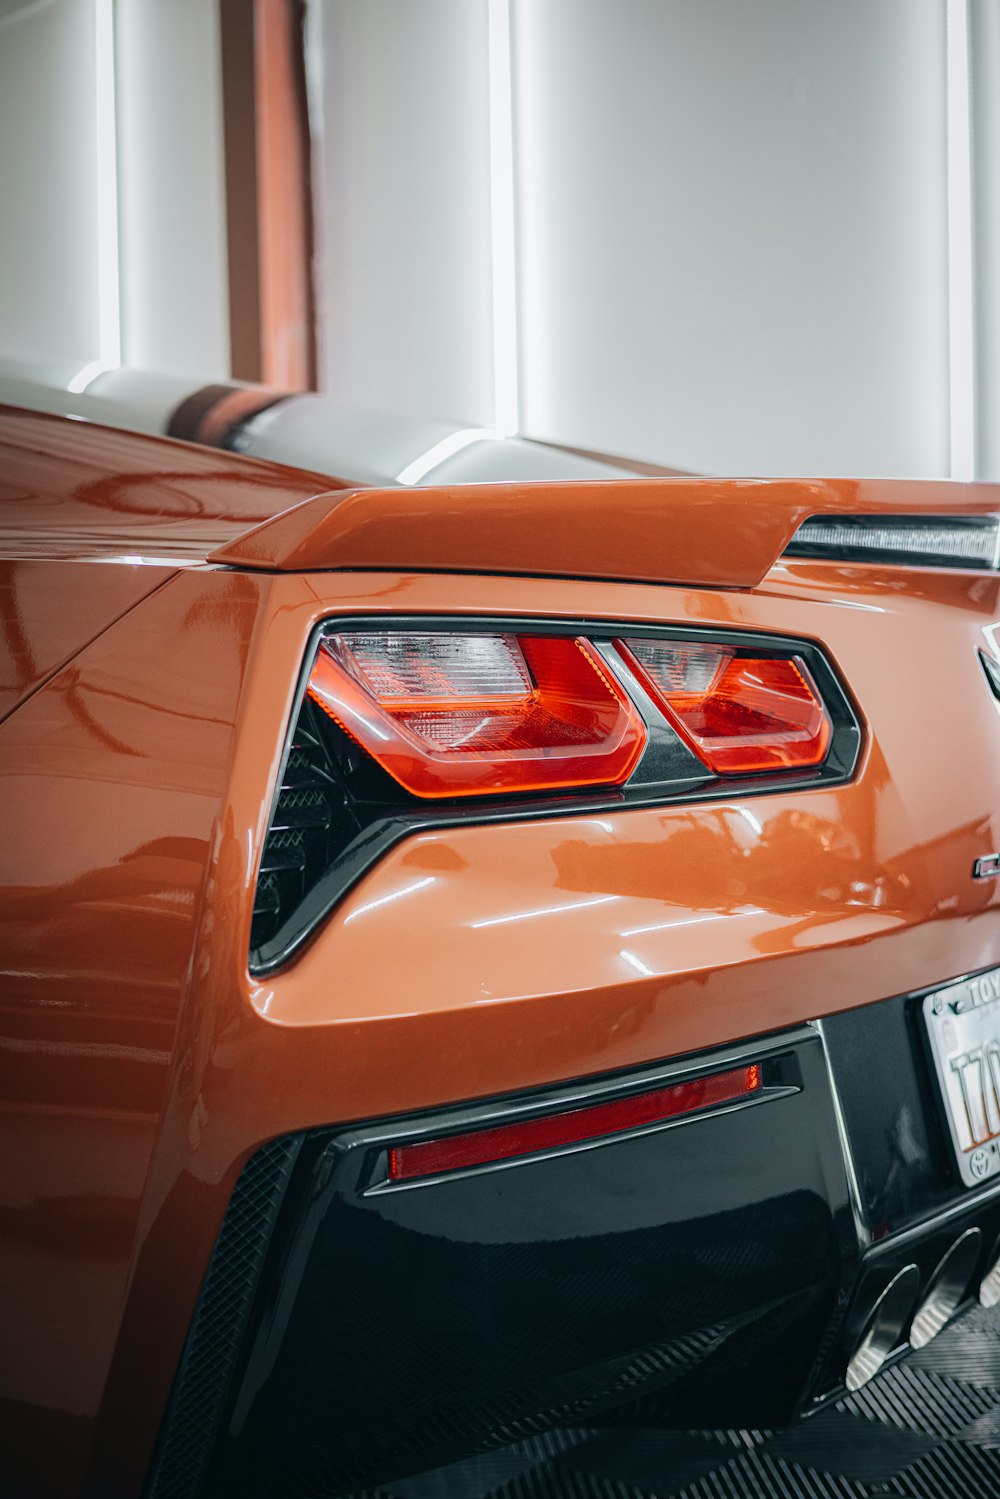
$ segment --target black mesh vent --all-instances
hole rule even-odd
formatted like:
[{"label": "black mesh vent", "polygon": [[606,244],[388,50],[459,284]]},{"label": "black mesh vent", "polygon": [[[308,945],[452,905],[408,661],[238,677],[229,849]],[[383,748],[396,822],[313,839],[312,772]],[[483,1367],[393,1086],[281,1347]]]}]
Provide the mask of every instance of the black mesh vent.
[{"label": "black mesh vent", "polygon": [[148,1499],[192,1499],[200,1493],[271,1234],[300,1145],[300,1137],[287,1137],[269,1143],[253,1156],[241,1173],[221,1227],[180,1364],[147,1491]]},{"label": "black mesh vent", "polygon": [[358,820],[350,809],[341,767],[333,765],[325,742],[330,733],[319,734],[313,720],[314,708],[307,699],[300,714],[264,848],[254,908],[250,947],[256,949],[270,940],[331,863],[334,856],[358,831]]}]

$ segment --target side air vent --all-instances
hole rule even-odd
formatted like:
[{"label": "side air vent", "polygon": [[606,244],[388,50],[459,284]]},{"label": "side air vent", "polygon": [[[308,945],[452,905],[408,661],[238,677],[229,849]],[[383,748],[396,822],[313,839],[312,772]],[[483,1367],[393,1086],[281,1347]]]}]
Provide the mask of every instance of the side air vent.
[{"label": "side air vent", "polygon": [[1000,516],[844,516],[812,517],[800,526],[783,554],[788,557],[942,567],[961,567],[996,571],[1000,565]]},{"label": "side air vent", "polygon": [[145,1493],[147,1499],[199,1499],[206,1492],[204,1482],[271,1236],[301,1145],[301,1136],[287,1136],[265,1144],[243,1168],[224,1218],[181,1359]]},{"label": "side air vent", "polygon": [[251,943],[255,949],[272,938],[289,912],[300,904],[305,893],[329,865],[335,851],[353,837],[358,828],[357,818],[350,812],[343,783],[331,761],[328,749],[312,728],[312,705],[305,703],[297,723],[263,853],[254,906]]}]

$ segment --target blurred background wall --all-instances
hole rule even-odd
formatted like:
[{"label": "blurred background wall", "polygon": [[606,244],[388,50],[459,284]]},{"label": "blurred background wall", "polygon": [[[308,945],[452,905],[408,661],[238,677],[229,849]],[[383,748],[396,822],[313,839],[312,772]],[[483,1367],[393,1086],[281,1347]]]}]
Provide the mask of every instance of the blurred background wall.
[{"label": "blurred background wall", "polygon": [[0,361],[46,366],[81,389],[97,370],[132,364],[159,373],[315,385],[351,406],[523,434],[559,444],[707,472],[1000,477],[1000,194],[995,181],[1000,154],[1000,0],[393,0],[0,0]]}]

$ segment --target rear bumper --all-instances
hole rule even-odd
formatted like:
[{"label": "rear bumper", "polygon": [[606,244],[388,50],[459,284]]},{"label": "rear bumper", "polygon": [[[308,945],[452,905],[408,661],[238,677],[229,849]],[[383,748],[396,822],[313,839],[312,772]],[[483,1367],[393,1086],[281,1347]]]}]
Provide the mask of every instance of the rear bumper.
[{"label": "rear bumper", "polygon": [[[970,1222],[981,1229],[980,1273],[1000,1227],[1000,1203],[992,1189],[963,1193],[947,1161],[914,1029],[918,995],[741,1045],[600,1080],[363,1125],[289,1136],[266,1147],[246,1167],[220,1235],[161,1437],[149,1490],[158,1499],[199,1493],[282,1496],[345,1492],[451,1460],[558,1422],[578,1423],[639,1396],[658,1403],[666,1425],[775,1426],[837,1388],[876,1297],[903,1265],[916,1264],[924,1288],[943,1254]],[[394,1144],[597,1103],[746,1062],[761,1064],[763,1086],[758,1094],[689,1117],[521,1158],[395,1185],[385,1179],[386,1150]],[[906,1115],[907,1149],[884,1175],[882,1158]],[[893,1033],[896,1078],[887,1088],[880,1042]]]}]

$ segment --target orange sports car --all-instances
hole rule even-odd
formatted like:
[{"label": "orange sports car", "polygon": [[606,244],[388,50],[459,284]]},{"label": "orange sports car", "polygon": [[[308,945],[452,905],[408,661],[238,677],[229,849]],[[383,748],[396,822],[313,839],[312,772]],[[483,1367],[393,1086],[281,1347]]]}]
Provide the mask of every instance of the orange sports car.
[{"label": "orange sports car", "polygon": [[18,1497],[295,1499],[349,1492],[644,1397],[677,1426],[778,1424],[865,1380],[902,1344],[928,1340],[970,1295],[997,1299],[1000,1184],[1000,488],[945,483],[672,479],[374,489],[201,447],[5,408],[0,414],[0,1035],[2,1039],[0,1493]]}]

